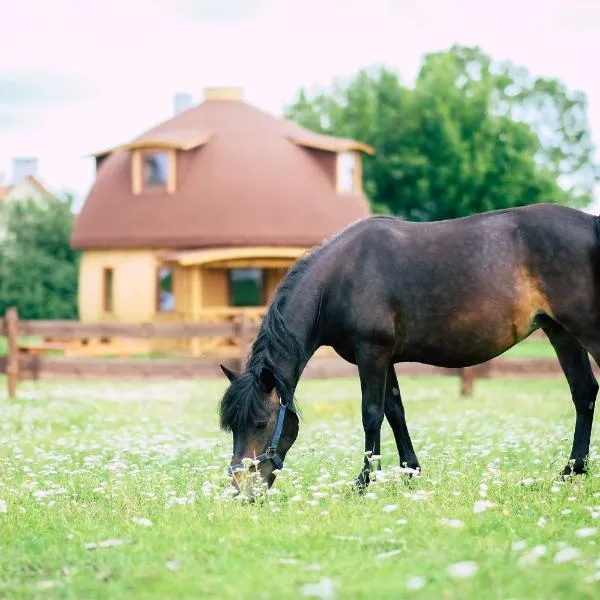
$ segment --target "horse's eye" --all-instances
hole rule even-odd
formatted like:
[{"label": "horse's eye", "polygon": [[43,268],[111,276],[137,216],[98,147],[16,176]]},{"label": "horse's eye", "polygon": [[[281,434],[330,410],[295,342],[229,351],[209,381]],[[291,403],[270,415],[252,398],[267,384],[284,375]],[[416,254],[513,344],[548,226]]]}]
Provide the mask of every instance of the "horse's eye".
[{"label": "horse's eye", "polygon": [[267,422],[258,422],[256,425],[256,429],[260,431],[265,429],[267,425]]}]

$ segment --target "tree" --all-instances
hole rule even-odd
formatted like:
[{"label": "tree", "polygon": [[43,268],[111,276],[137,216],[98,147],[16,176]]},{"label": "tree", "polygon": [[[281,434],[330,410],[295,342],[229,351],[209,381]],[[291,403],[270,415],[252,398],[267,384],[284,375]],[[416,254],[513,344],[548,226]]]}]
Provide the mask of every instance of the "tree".
[{"label": "tree", "polygon": [[585,99],[581,94],[571,93],[557,80],[531,78],[526,70],[507,63],[497,65],[479,49],[456,46],[447,51],[425,56],[414,87],[404,86],[395,72],[383,66],[362,70],[349,82],[334,81],[330,89],[319,92],[310,101],[305,90],[301,90],[295,102],[285,109],[286,117],[316,131],[360,140],[376,148],[376,157],[364,159],[365,190],[375,212],[391,212],[417,221],[450,218],[498,208],[542,202],[556,202],[580,206],[590,201],[598,176],[587,118]]},{"label": "tree", "polygon": [[4,313],[9,306],[16,306],[21,316],[27,319],[77,319],[77,289],[79,254],[68,246],[73,226],[72,197],[64,200],[52,198],[39,204],[32,200],[9,202],[1,207],[1,217],[4,231],[0,246],[0,313]]}]

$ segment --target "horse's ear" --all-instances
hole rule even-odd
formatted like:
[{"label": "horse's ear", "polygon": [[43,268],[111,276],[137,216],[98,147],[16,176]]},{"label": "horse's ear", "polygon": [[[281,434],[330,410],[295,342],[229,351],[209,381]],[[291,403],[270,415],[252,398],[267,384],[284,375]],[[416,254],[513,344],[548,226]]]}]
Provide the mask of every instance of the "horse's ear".
[{"label": "horse's ear", "polygon": [[230,382],[232,382],[239,377],[239,373],[237,373],[229,369],[225,366],[222,364],[220,364],[220,368],[221,368],[223,372]]},{"label": "horse's ear", "polygon": [[272,371],[268,367],[263,367],[259,379],[260,385],[263,392],[268,393],[272,391],[275,386],[275,377]]}]

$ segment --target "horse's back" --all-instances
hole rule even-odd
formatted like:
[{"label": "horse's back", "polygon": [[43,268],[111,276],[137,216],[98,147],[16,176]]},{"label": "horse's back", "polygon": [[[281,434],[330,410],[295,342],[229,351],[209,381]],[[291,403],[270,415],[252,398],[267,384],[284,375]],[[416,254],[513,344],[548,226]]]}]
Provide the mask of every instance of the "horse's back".
[{"label": "horse's back", "polygon": [[477,363],[497,355],[527,336],[536,325],[536,317],[544,314],[556,319],[557,313],[574,310],[573,302],[563,299],[574,293],[580,303],[589,304],[591,292],[589,252],[596,241],[593,217],[575,209],[554,205],[533,205],[525,207],[488,212],[452,220],[417,223],[386,217],[370,217],[356,224],[337,239],[327,259],[331,265],[330,308],[337,310],[331,321],[361,338],[370,335],[384,341],[386,334],[394,338],[395,352],[402,359],[450,366]]}]

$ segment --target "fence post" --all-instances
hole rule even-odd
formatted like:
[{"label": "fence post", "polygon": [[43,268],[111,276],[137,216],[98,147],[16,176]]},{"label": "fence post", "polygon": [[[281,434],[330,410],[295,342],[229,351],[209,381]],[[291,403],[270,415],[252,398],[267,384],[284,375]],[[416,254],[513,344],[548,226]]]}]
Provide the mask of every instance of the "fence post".
[{"label": "fence post", "polygon": [[250,344],[250,339],[249,322],[246,315],[243,312],[240,316],[238,323],[239,349],[239,370],[242,371],[245,365]]},{"label": "fence post", "polygon": [[10,398],[14,398],[16,395],[19,376],[19,359],[18,336],[18,313],[16,307],[10,307],[6,310],[5,317],[5,324],[8,350],[7,355],[7,378],[8,394]]},{"label": "fence post", "polygon": [[461,386],[460,395],[463,397],[472,396],[473,392],[474,373],[473,368],[466,367],[468,368],[460,368]]}]

